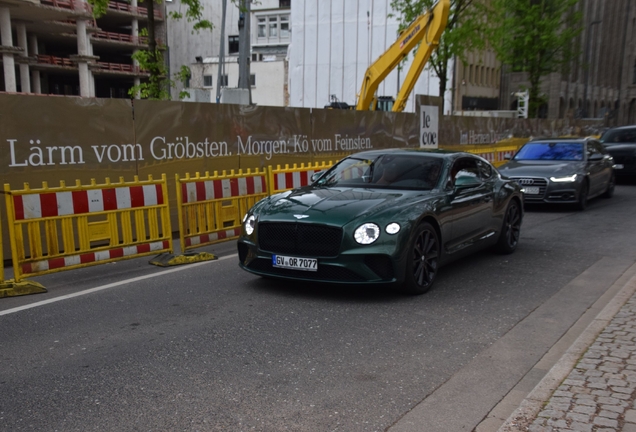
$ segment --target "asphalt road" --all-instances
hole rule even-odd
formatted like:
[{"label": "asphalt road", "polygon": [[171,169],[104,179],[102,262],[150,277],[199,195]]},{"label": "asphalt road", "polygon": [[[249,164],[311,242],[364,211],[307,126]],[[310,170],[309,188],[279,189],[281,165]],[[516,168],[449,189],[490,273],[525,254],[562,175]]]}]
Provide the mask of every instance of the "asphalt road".
[{"label": "asphalt road", "polygon": [[340,431],[473,430],[542,357],[636,260],[636,185],[618,185],[614,199],[594,199],[584,213],[567,208],[528,208],[518,251],[506,257],[485,252],[442,268],[432,292],[411,298],[383,289],[284,283],[259,278],[238,269],[234,242],[204,249],[220,256],[218,261],[166,269],[149,265],[146,258],[34,278],[48,288],[47,294],[0,299],[0,431]]}]

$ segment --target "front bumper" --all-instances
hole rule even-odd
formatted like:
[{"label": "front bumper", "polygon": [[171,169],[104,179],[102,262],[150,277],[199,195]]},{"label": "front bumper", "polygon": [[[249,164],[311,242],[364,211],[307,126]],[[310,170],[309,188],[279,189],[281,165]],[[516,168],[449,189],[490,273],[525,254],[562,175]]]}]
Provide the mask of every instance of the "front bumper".
[{"label": "front bumper", "polygon": [[525,177],[510,177],[519,182],[524,192],[524,204],[547,203],[577,203],[578,201],[581,188],[582,180],[567,183],[553,182],[546,178],[540,177]]},{"label": "front bumper", "polygon": [[257,275],[294,280],[353,284],[384,284],[401,283],[404,278],[403,274],[404,264],[400,259],[396,259],[381,246],[375,247],[371,246],[343,251],[335,257],[317,257],[299,256],[299,258],[318,258],[318,267],[317,271],[298,270],[274,267],[271,261],[274,253],[260,250],[254,242],[245,237],[240,237],[237,243],[239,259],[239,266],[243,269]]}]

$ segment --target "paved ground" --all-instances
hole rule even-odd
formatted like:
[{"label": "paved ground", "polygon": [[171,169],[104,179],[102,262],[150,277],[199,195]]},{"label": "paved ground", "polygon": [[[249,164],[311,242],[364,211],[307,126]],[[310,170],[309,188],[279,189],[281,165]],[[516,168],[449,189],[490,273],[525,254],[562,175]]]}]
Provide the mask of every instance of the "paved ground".
[{"label": "paved ground", "polygon": [[532,432],[556,432],[587,431],[608,432],[613,431],[636,432],[636,276],[630,279],[616,296],[603,310],[544,379],[528,396],[498,431],[503,432],[527,431]]}]

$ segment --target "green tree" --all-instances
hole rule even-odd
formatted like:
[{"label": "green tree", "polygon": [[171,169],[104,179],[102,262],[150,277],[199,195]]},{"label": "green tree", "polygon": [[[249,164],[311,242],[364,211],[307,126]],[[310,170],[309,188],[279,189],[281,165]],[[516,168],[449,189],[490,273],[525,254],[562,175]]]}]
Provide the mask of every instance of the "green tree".
[{"label": "green tree", "polygon": [[575,7],[580,0],[492,0],[489,16],[489,40],[500,61],[511,67],[512,71],[528,73],[529,86],[529,117],[536,117],[541,105],[546,102],[540,92],[541,79],[551,73],[558,71],[579,55],[579,50],[574,48],[575,39],[581,32],[581,14]]},{"label": "green tree", "polygon": [[[440,40],[439,46],[430,57],[427,67],[432,69],[440,80],[439,89],[439,95],[443,97],[446,90],[448,75],[449,60],[456,57],[462,60],[466,60],[466,53],[475,50],[483,49],[485,45],[485,39],[482,33],[484,26],[483,16],[486,11],[482,0],[452,0],[450,8],[447,26]],[[407,27],[419,16],[435,4],[437,0],[391,0],[391,8],[398,13],[400,22],[399,28],[400,32]]]},{"label": "green tree", "polygon": [[[141,4],[147,8],[147,27],[139,30],[140,36],[146,36],[148,41],[148,49],[138,50],[131,57],[138,62],[140,69],[149,72],[149,79],[129,89],[129,95],[133,97],[138,95],[143,98],[165,100],[170,99],[170,87],[174,85],[175,80],[184,81],[190,74],[188,66],[182,66],[180,70],[171,77],[169,77],[163,54],[165,47],[157,45],[155,34],[155,5],[160,4],[162,0],[146,0]],[[193,31],[199,31],[204,29],[213,30],[212,22],[203,19],[203,6],[200,0],[180,0],[186,7],[185,17],[188,22],[193,22]],[[106,13],[109,0],[87,0],[93,6],[93,13],[96,18]],[[184,14],[176,12],[171,12],[169,18],[176,20],[184,18]],[[187,92],[181,92],[180,97],[187,97]]]}]

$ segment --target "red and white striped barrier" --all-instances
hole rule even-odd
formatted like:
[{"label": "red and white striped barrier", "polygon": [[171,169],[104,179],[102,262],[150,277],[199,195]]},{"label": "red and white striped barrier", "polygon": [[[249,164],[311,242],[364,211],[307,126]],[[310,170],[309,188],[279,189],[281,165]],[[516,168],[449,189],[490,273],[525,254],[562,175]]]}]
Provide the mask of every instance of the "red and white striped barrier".
[{"label": "red and white striped barrier", "polygon": [[163,204],[162,184],[150,185],[74,191],[20,195],[13,195],[16,220],[23,220],[101,212],[159,205]]},{"label": "red and white striped barrier", "polygon": [[241,228],[236,228],[227,230],[191,237],[185,238],[185,245],[188,247],[193,247],[214,242],[231,238],[238,237],[241,233]]},{"label": "red and white striped barrier", "polygon": [[266,193],[267,191],[265,176],[252,176],[248,177],[229,178],[225,179],[185,182],[181,183],[183,203],[188,203],[243,196]]},{"label": "red and white striped barrier", "polygon": [[308,170],[304,171],[287,172],[274,174],[274,189],[278,191],[297,188],[309,185],[311,182],[311,177],[320,170]]},{"label": "red and white striped barrier", "polygon": [[170,248],[169,241],[156,242],[106,250],[45,260],[27,263],[22,264],[22,274],[44,273],[50,270],[61,269],[68,267],[77,267],[83,264],[99,263],[101,261],[108,261],[166,250]]}]

